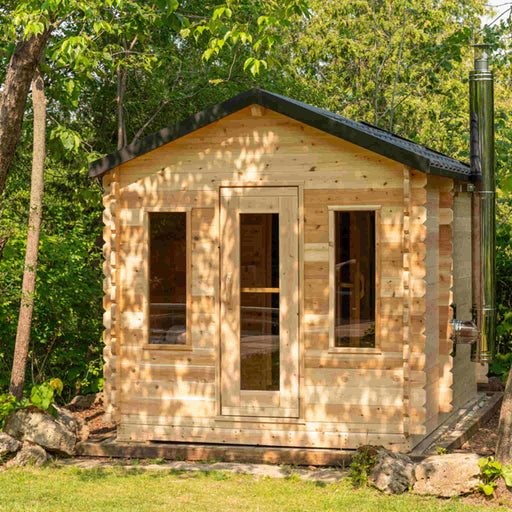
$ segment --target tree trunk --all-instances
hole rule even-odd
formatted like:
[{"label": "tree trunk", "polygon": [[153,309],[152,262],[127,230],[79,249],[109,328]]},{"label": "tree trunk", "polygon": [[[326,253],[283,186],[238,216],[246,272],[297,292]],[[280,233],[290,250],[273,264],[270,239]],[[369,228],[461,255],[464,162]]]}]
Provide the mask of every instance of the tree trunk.
[{"label": "tree trunk", "polygon": [[33,157],[31,183],[30,206],[25,261],[20,309],[18,323],[14,356],[9,392],[17,399],[21,398],[24,386],[26,366],[30,337],[37,269],[39,241],[42,216],[42,204],[44,185],[45,137],[46,123],[46,102],[44,88],[44,83],[41,73],[36,68],[32,84],[32,93],[34,117]]},{"label": "tree trunk", "polygon": [[498,432],[498,437],[496,451],[496,459],[502,463],[508,465],[512,464],[512,370],[511,370],[508,377],[505,389],[501,408]]},{"label": "tree trunk", "polygon": [[50,30],[45,30],[43,33],[31,36],[26,40],[18,42],[9,63],[0,100],[0,204],[10,165],[13,159],[21,131],[27,96],[34,72],[41,59],[50,35]]},{"label": "tree trunk", "polygon": [[126,89],[126,82],[127,74],[126,70],[124,66],[120,65],[118,70],[117,81],[117,91],[118,113],[118,138],[117,149],[119,150],[127,145],[127,139],[125,118],[124,111],[124,100]]},{"label": "tree trunk", "polygon": [[6,244],[7,244],[8,238],[7,236],[0,236],[0,263],[1,261],[3,256],[3,252]]}]

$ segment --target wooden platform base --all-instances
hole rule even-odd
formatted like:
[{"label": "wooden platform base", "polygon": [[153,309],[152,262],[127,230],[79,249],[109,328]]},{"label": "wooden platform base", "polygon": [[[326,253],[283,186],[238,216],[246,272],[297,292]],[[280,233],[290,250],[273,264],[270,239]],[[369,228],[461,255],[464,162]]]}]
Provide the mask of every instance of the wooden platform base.
[{"label": "wooden platform base", "polygon": [[95,457],[151,459],[161,458],[169,460],[208,461],[259,463],[299,465],[310,466],[327,466],[348,467],[355,450],[313,449],[291,448],[202,444],[160,443],[155,442],[147,443],[136,443],[118,442],[113,437],[105,440],[95,442],[90,440],[77,444],[77,455]]},{"label": "wooden platform base", "polygon": [[[319,466],[348,467],[356,450],[346,450],[237,445],[197,444],[154,442],[119,442],[113,436],[107,439],[89,440],[78,444],[76,452],[79,456],[118,458],[153,459],[159,458],[176,461],[231,462],[282,464],[308,466]],[[486,396],[481,393],[451,415],[443,424],[420,443],[408,455],[415,461],[423,460],[426,456],[435,452],[435,447],[442,447],[448,450],[457,449],[483,425],[500,406],[503,394],[498,392]]]}]

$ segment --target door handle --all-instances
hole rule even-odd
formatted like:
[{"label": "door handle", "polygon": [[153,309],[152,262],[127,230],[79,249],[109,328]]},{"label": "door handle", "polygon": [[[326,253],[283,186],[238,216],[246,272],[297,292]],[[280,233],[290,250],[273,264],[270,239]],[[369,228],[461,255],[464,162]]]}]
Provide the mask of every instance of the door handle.
[{"label": "door handle", "polygon": [[230,271],[226,276],[225,283],[225,287],[226,291],[225,295],[226,299],[226,302],[228,310],[232,310],[232,274]]}]

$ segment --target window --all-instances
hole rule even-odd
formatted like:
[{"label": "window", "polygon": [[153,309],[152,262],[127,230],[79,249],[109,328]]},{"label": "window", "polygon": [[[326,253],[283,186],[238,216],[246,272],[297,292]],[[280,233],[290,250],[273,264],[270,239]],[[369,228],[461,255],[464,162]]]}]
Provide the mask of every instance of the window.
[{"label": "window", "polygon": [[279,299],[279,215],[274,213],[264,213],[262,214],[240,214],[240,273],[241,295],[240,318],[241,325],[240,342],[240,354],[241,390],[251,390],[278,391],[280,382],[279,318],[280,314]]},{"label": "window", "polygon": [[375,207],[364,211],[340,207],[330,207],[329,217],[330,243],[330,346],[336,348],[374,349],[376,345],[376,322],[377,294],[376,277],[377,273],[376,238],[376,218],[378,214]]},{"label": "window", "polygon": [[171,212],[149,212],[149,344],[174,345],[178,346],[187,344],[187,320],[188,282],[190,278],[188,274],[187,211]]}]

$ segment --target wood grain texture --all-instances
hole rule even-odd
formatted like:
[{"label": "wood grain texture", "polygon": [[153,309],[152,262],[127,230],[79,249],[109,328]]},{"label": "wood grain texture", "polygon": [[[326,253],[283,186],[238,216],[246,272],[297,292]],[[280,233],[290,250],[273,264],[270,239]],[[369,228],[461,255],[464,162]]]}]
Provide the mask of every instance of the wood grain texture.
[{"label": "wood grain texture", "polygon": [[453,351],[453,344],[451,338],[452,330],[451,321],[453,317],[453,310],[451,306],[453,302],[453,224],[453,209],[454,181],[446,178],[439,178],[439,245],[440,251],[439,260],[439,381],[437,385],[439,389],[439,413],[450,413],[453,409],[453,392],[452,388],[453,378],[453,359],[451,355]]},{"label": "wood grain texture", "polygon": [[[450,180],[427,181],[426,175],[264,108],[253,116],[250,107],[130,161],[105,176],[105,283],[105,358],[109,407],[122,413],[120,436],[127,440],[158,440],[355,448],[362,443],[383,444],[394,448],[410,446],[412,436],[425,435],[425,423],[434,424],[436,403],[448,398],[452,384],[440,370],[440,366],[451,368],[447,305],[451,299],[452,277],[452,226],[461,226],[469,208],[461,206],[460,217],[452,206]],[[300,349],[300,419],[286,417],[295,405],[291,398],[279,417],[273,415],[275,396],[246,397],[247,404],[241,408],[236,399],[227,405],[231,417],[218,424],[220,396],[233,391],[227,383],[222,389],[219,363],[221,288],[219,187],[273,186],[266,189],[256,189],[239,203],[244,212],[282,210],[275,198],[284,198],[281,186],[292,181],[302,186],[303,240],[297,257],[301,265],[293,278],[300,278],[300,331],[304,341]],[[333,353],[329,340],[329,206],[360,207],[367,205],[379,205],[378,306],[381,310],[377,321],[378,349],[372,352]],[[190,208],[191,265],[190,320],[190,348],[176,351],[146,346],[146,288],[147,235],[142,211],[172,208]],[[438,284],[433,284],[429,223],[438,225]],[[260,406],[261,424],[235,420],[235,411],[247,413]],[[467,288],[470,262],[460,260],[461,277],[454,289]],[[437,211],[427,208],[429,186],[439,189]],[[459,371],[467,371],[467,364],[461,362]],[[432,302],[438,286],[438,304]],[[433,349],[437,335],[438,351]],[[291,256],[286,249],[281,257]]]},{"label": "wood grain texture", "polygon": [[404,430],[411,435],[424,435],[424,422],[427,415],[423,396],[413,395],[412,389],[422,389],[426,381],[426,377],[423,371],[426,359],[424,351],[426,344],[426,333],[425,316],[427,309],[426,257],[429,249],[427,239],[427,180],[424,174],[412,169],[405,169],[404,195],[407,192],[408,200],[405,204],[404,217],[404,247],[405,251],[403,256],[404,274],[404,313],[403,318],[404,336],[408,343],[404,343],[403,353],[404,357],[404,379],[407,384],[404,387],[405,416],[404,421]]},{"label": "wood grain texture", "polygon": [[[472,265],[472,194],[467,192],[457,192],[453,198],[453,221],[452,225],[453,233],[453,301],[456,306],[457,318],[463,320],[472,320],[472,300],[473,296]],[[455,348],[453,360],[452,407],[456,410],[475,395],[477,383],[475,363],[470,362],[470,346],[460,345]]]},{"label": "wood grain texture", "polygon": [[118,220],[119,212],[119,169],[117,168],[108,172],[103,178],[103,183],[105,190],[103,197],[103,203],[104,207],[103,216],[104,227],[103,236],[104,241],[103,252],[105,258],[103,266],[104,277],[103,288],[105,295],[103,302],[104,310],[103,322],[105,329],[103,336],[105,347],[103,352],[104,362],[103,372],[107,385],[104,391],[105,420],[110,422],[120,420],[120,410],[117,403],[115,391],[120,385],[118,366],[119,362],[115,355],[118,351],[118,340],[119,334],[118,319],[119,307],[118,264],[119,238],[117,234],[119,230]]}]

